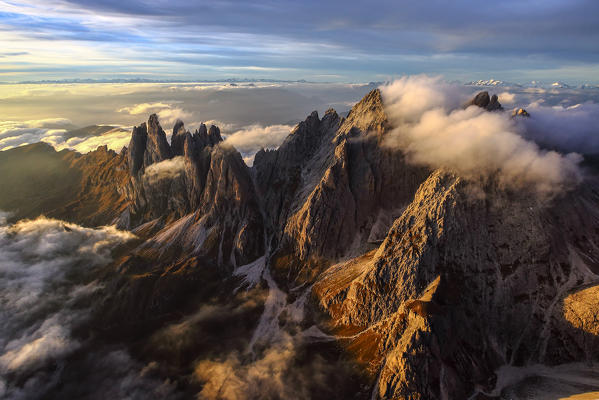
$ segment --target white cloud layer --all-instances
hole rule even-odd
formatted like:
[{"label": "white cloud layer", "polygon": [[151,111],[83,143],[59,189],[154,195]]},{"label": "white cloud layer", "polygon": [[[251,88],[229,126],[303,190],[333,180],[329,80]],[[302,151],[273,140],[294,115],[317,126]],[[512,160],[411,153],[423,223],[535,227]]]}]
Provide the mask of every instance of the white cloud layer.
[{"label": "white cloud layer", "polygon": [[488,112],[476,106],[462,107],[468,93],[460,86],[447,84],[440,79],[423,76],[411,76],[402,78],[382,87],[386,108],[394,128],[388,136],[385,145],[402,149],[412,163],[437,168],[447,168],[466,178],[483,179],[494,176],[504,185],[517,188],[532,188],[539,193],[552,195],[578,183],[580,176],[578,166],[581,156],[573,153],[565,155],[540,149],[537,144],[524,138],[525,131],[510,117],[510,113]]},{"label": "white cloud layer", "polygon": [[162,124],[169,125],[173,125],[177,119],[185,120],[193,117],[193,114],[184,110],[179,106],[175,106],[180,103],[180,101],[173,101],[169,102],[140,103],[133,106],[120,108],[117,112],[122,113],[126,113],[130,115],[142,115],[144,118],[151,113],[156,113],[159,117]]}]

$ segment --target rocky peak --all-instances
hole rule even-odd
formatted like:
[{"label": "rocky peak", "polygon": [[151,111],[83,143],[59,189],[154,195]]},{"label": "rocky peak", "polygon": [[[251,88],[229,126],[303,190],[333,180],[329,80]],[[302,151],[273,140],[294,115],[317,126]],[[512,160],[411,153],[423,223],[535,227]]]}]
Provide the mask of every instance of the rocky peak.
[{"label": "rocky peak", "polygon": [[174,156],[178,156],[183,155],[184,151],[184,144],[187,131],[185,130],[184,123],[178,119],[173,127],[173,131],[171,139],[171,149]]},{"label": "rocky peak", "polygon": [[156,114],[152,114],[149,118],[147,126],[148,138],[148,142],[146,147],[148,159],[150,163],[159,162],[172,157],[172,152],[167,140],[166,135],[159,122]]},{"label": "rocky peak", "polygon": [[467,106],[474,105],[479,106],[477,107],[483,108],[489,111],[504,110],[498,100],[498,97],[495,93],[493,96],[489,96],[489,93],[486,91],[482,91],[477,94],[471,101],[467,103]]},{"label": "rocky peak", "polygon": [[207,138],[210,145],[213,146],[223,140],[220,133],[220,129],[216,126],[212,124],[208,132]]},{"label": "rocky peak", "polygon": [[185,129],[183,121],[179,119],[177,119],[173,128],[173,135],[178,134],[183,134],[185,133]]},{"label": "rocky peak", "polygon": [[388,122],[380,89],[375,89],[370,92],[359,102],[351,109],[340,130],[341,133],[348,133],[352,128],[357,129],[364,134],[376,131],[378,135],[387,129]]},{"label": "rocky peak", "polygon": [[223,141],[222,137],[220,133],[220,129],[215,125],[211,125],[208,130],[206,126],[203,122],[199,128],[194,134],[193,137],[194,141],[198,147],[198,151],[207,146],[211,147]]},{"label": "rocky peak", "polygon": [[129,161],[129,168],[132,176],[137,176],[139,171],[154,163],[160,162],[173,157],[171,147],[166,139],[166,135],[159,122],[156,114],[152,114],[149,118],[147,123],[143,123],[138,127],[134,127],[130,143],[128,149],[127,157]]},{"label": "rocky peak", "polygon": [[[321,139],[321,123],[317,111],[313,111],[307,118],[296,126],[280,147],[280,153],[282,153],[286,163],[292,162],[299,163],[308,159],[316,148],[320,145]],[[330,120],[330,114],[328,121]]]},{"label": "rocky peak", "polygon": [[147,127],[145,122],[139,126],[135,126],[133,129],[131,139],[128,148],[128,163],[131,176],[136,176],[138,172],[144,165],[144,157],[147,141]]},{"label": "rocky peak", "polygon": [[470,105],[475,105],[482,108],[486,108],[487,106],[490,102],[490,97],[488,92],[487,91],[483,91],[478,93],[477,93],[473,99],[467,104]]},{"label": "rocky peak", "polygon": [[516,108],[518,109],[514,109],[512,113],[512,117],[530,117],[530,115],[525,109],[521,108]]},{"label": "rocky peak", "polygon": [[495,94],[494,93],[491,97],[490,101],[486,108],[489,111],[501,110],[503,109],[501,105],[498,100],[498,96]]},{"label": "rocky peak", "polygon": [[321,130],[325,131],[335,126],[339,125],[340,118],[336,111],[332,108],[329,108],[325,113],[321,121],[320,121],[322,126]]},{"label": "rocky peak", "polygon": [[207,135],[207,128],[205,124],[203,123],[202,122],[198,130],[196,130],[195,135],[199,136],[200,137],[206,137]]}]

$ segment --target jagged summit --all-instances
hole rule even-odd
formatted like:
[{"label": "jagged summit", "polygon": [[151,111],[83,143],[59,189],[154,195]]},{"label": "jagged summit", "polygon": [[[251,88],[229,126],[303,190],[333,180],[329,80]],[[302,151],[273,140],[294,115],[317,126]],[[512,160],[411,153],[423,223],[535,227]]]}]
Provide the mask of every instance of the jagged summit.
[{"label": "jagged summit", "polygon": [[371,91],[359,102],[351,109],[341,128],[341,132],[348,132],[352,128],[358,129],[365,133],[376,132],[380,134],[388,127],[388,120],[385,111],[381,92],[378,88]]},{"label": "jagged summit", "polygon": [[171,147],[166,139],[166,135],[159,123],[158,118],[156,114],[151,114],[147,123],[143,123],[139,126],[134,126],[128,150],[129,167],[132,176],[137,176],[140,170],[144,169],[150,165],[173,157]]},{"label": "jagged summit", "polygon": [[498,95],[494,94],[490,97],[488,91],[482,91],[477,94],[471,101],[467,103],[467,106],[474,105],[487,110],[487,111],[491,111],[504,110],[498,100]]},{"label": "jagged summit", "polygon": [[148,143],[146,147],[146,156],[144,161],[146,165],[167,159],[172,158],[172,152],[169,144],[167,140],[166,135],[159,122],[157,114],[151,114],[148,120],[147,127],[147,133]]},{"label": "jagged summit", "polygon": [[172,134],[171,139],[171,147],[173,156],[180,156],[184,154],[184,147],[185,137],[188,132],[185,128],[183,121],[182,122],[179,118],[174,125]]},{"label": "jagged summit", "polygon": [[144,170],[150,165],[179,156],[185,155],[185,143],[189,135],[194,151],[187,154],[198,154],[206,146],[212,147],[223,141],[219,128],[213,125],[207,130],[205,125],[201,124],[200,128],[192,136],[185,128],[183,121],[177,120],[173,128],[173,132],[170,145],[167,140],[166,134],[162,128],[156,114],[151,114],[147,122],[133,128],[131,140],[127,150],[127,155],[129,162],[129,168],[132,176],[138,176],[139,172]]}]

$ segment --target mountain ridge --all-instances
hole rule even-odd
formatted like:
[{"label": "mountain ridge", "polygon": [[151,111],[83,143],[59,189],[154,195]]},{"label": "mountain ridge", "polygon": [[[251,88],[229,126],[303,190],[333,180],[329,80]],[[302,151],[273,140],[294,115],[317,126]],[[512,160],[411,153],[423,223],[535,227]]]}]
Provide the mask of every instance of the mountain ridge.
[{"label": "mountain ridge", "polygon": [[[192,134],[177,120],[170,144],[155,114],[133,130],[130,145],[119,154],[103,148],[84,155],[66,151],[57,156],[77,178],[72,186],[80,189],[69,205],[49,214],[92,225],[115,224],[138,235],[138,240],[103,271],[106,293],[96,308],[93,330],[107,323],[116,332],[145,350],[137,355],[153,360],[165,356],[150,345],[160,331],[187,319],[199,305],[250,304],[223,328],[235,335],[253,336],[249,342],[231,340],[235,349],[249,348],[254,358],[287,339],[302,349],[320,348],[329,361],[358,369],[341,373],[340,383],[325,393],[310,392],[310,398],[343,398],[349,394],[341,386],[352,379],[362,383],[356,398],[410,398],[414,399],[495,398],[497,371],[502,366],[524,366],[534,363],[557,364],[596,360],[599,355],[598,325],[591,319],[595,310],[579,308],[599,285],[599,186],[595,177],[587,176],[583,184],[547,202],[526,191],[506,190],[491,179],[487,182],[469,181],[448,170],[410,165],[401,151],[382,145],[391,128],[380,89],[369,92],[343,119],[331,108],[321,118],[316,111],[298,124],[277,150],[259,150],[252,167],[248,167],[237,150],[223,142],[218,127],[202,125]],[[184,361],[170,365],[179,373],[189,377],[195,359],[214,354],[208,346],[190,344]],[[497,96],[482,92],[470,103],[491,112],[503,112]]]}]

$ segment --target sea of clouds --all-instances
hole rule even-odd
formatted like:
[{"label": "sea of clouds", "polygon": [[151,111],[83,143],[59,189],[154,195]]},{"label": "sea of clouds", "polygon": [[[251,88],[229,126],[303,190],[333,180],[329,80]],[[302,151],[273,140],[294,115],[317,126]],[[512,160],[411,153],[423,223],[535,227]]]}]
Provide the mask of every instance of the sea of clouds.
[{"label": "sea of clouds", "polygon": [[[260,147],[276,148],[296,123],[303,119],[315,109],[323,112],[330,107],[334,107],[340,112],[344,112],[376,85],[365,84],[258,82],[253,83],[198,82],[194,83],[96,84],[38,84],[0,85],[0,107],[4,111],[0,123],[0,151],[27,144],[42,141],[48,142],[58,149],[69,148],[84,153],[95,149],[100,145],[106,145],[117,152],[128,144],[132,127],[146,121],[151,113],[156,113],[163,127],[168,134],[177,120],[181,119],[192,132],[202,123],[219,125],[223,135],[239,148],[247,162]],[[70,137],[69,131],[90,125],[108,125],[116,128],[100,136]]]}]

